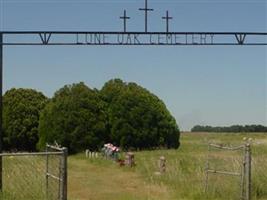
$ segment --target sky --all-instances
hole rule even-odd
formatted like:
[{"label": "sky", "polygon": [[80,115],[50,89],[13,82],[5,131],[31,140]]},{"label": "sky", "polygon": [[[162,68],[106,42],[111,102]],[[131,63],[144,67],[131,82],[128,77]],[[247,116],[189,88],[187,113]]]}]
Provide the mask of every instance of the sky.
[{"label": "sky", "polygon": [[[5,46],[4,51],[4,92],[11,88],[33,88],[42,92],[49,97],[53,96],[54,92],[66,84],[84,82],[91,88],[101,89],[104,83],[113,78],[120,78],[127,82],[135,82],[151,91],[164,101],[167,107],[176,120],[181,130],[189,130],[195,125],[226,126],[236,124],[258,124],[267,125],[267,47],[261,46],[166,46],[142,46],[138,47],[120,46],[74,46],[54,47],[40,46],[36,47],[28,46]],[[0,31],[119,31],[123,29],[122,22],[119,18],[125,9],[131,18],[128,22],[127,29],[131,31],[144,31],[144,13],[137,9],[144,7],[144,0],[4,0],[0,0]],[[267,32],[267,0],[149,0],[149,6],[155,10],[149,13],[149,31],[165,31],[165,23],[161,18],[168,9],[173,19],[170,23],[170,31],[240,31]]]}]

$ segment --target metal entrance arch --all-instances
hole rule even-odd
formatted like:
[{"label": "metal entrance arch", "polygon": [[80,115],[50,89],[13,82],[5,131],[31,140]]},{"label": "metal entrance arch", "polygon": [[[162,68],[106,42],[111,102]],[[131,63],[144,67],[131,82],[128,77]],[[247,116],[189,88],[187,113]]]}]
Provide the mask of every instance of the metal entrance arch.
[{"label": "metal entrance arch", "polygon": [[[2,153],[2,139],[3,103],[3,49],[4,46],[40,46],[67,45],[86,46],[84,45],[93,46],[111,46],[109,45],[118,46],[231,46],[267,46],[267,33],[259,32],[168,32],[168,28],[165,32],[97,32],[99,31],[90,32],[82,31],[78,32],[66,31],[68,32],[50,31],[26,31],[0,32],[0,153]],[[2,156],[0,156],[0,190],[2,190],[3,183],[2,182]],[[31,35],[31,40],[25,40],[25,35],[27,39]],[[14,43],[12,40],[15,35],[16,39]]]},{"label": "metal entrance arch", "polygon": [[[166,10],[166,16],[161,18],[166,21],[166,32],[148,32],[148,12],[154,10],[148,7],[147,0],[145,0],[145,7],[138,10],[145,12],[145,24],[144,31],[140,32],[128,32],[126,24],[130,17],[127,16],[126,10],[124,10],[124,15],[119,18],[123,20],[123,31],[113,32],[115,31],[0,31],[0,153],[2,153],[2,133],[3,101],[2,97],[3,93],[3,54],[4,46],[42,46],[65,45],[86,46],[84,45],[93,46],[111,46],[109,45],[118,46],[267,46],[267,32],[169,32],[169,22],[172,18]],[[2,157],[0,157],[0,190],[2,190]]]}]

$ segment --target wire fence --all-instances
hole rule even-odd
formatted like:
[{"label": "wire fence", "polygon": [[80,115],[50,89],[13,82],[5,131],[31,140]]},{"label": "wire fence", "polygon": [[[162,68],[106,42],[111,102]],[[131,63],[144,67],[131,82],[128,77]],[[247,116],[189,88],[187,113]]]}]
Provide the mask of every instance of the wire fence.
[{"label": "wire fence", "polygon": [[[55,146],[47,145],[46,148],[47,155],[46,156],[46,193],[47,199],[56,200],[67,200],[67,149],[65,148],[60,148]],[[57,154],[53,154],[54,152],[58,152],[62,156],[57,156]]]},{"label": "wire fence", "polygon": [[60,148],[47,145],[47,152],[23,153],[4,153],[0,154],[2,158],[2,191],[0,199],[7,200],[67,200],[66,190],[67,184],[67,177],[66,179],[67,171],[67,148]]},{"label": "wire fence", "polygon": [[208,152],[205,171],[206,175],[205,180],[205,192],[213,195],[218,197],[222,197],[226,194],[232,194],[231,199],[251,200],[251,156],[250,143],[245,144],[240,146],[232,147],[234,146],[227,146],[220,144],[209,144],[208,148]]}]

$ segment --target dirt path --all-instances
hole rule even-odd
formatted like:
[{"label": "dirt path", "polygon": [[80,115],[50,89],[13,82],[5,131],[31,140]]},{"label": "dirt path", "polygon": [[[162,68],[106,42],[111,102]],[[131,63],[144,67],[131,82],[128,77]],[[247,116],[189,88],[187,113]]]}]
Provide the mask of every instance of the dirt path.
[{"label": "dirt path", "polygon": [[167,190],[165,186],[154,185],[148,184],[136,173],[128,169],[122,168],[113,163],[106,161],[100,160],[94,161],[86,160],[81,156],[75,156],[69,158],[68,184],[68,195],[70,200],[156,200],[171,199]]}]

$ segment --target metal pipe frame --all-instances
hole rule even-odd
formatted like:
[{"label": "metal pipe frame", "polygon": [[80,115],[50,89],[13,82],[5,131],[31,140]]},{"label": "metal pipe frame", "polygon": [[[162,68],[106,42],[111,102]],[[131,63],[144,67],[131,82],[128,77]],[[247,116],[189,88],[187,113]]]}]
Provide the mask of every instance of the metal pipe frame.
[{"label": "metal pipe frame", "polygon": [[[51,145],[47,144],[46,147],[52,149],[53,150],[60,151],[62,154],[65,149],[65,147],[63,147],[63,148]],[[48,149],[47,150],[48,152]]]},{"label": "metal pipe frame", "polygon": [[[0,32],[0,153],[2,153],[3,147],[3,114],[3,33]],[[0,191],[2,191],[2,160],[2,156],[0,156]]]},{"label": "metal pipe frame", "polygon": [[245,146],[243,145],[235,147],[231,147],[223,146],[216,144],[210,144],[208,145],[214,148],[228,150],[233,151],[237,150],[241,150],[245,149]]},{"label": "metal pipe frame", "polygon": [[62,182],[62,179],[56,176],[49,173],[46,173],[46,176],[50,177],[61,182]]},{"label": "metal pipe frame", "polygon": [[34,152],[30,153],[28,152],[26,153],[2,153],[1,152],[0,157],[5,157],[12,156],[14,157],[17,156],[15,157],[20,156],[39,156],[54,155],[62,155],[65,153],[61,152]]},{"label": "metal pipe frame", "polygon": [[225,171],[215,170],[209,169],[207,170],[206,171],[206,172],[211,173],[216,173],[226,175],[241,176],[241,173],[231,172]]},{"label": "metal pipe frame", "polygon": [[[225,46],[232,45],[267,45],[267,32],[129,32],[107,31],[4,31],[0,33],[0,34],[4,36],[10,36],[14,35],[18,36],[35,35],[41,39],[37,42],[7,42],[3,41],[3,45],[7,46],[18,45],[16,46],[23,45],[27,45],[31,46],[38,45],[81,45],[108,46],[112,45],[117,46],[117,45],[122,46],[147,46],[145,45],[154,46],[202,46],[221,45]],[[65,41],[59,42],[51,41],[51,36],[56,35],[71,35],[75,36],[84,35],[89,35],[91,34],[116,35],[139,35],[143,36],[160,35],[173,36],[171,35],[190,36],[201,36],[205,35],[216,36],[223,36],[221,37],[229,36],[233,36],[230,42],[224,42],[200,43],[196,43],[192,42],[188,43],[153,43],[149,42],[131,43],[122,43],[118,42],[104,43],[79,43],[78,40],[71,42],[63,42]],[[246,42],[246,40],[249,36],[258,37],[265,40],[263,42]],[[225,39],[224,37],[219,39]]]}]

